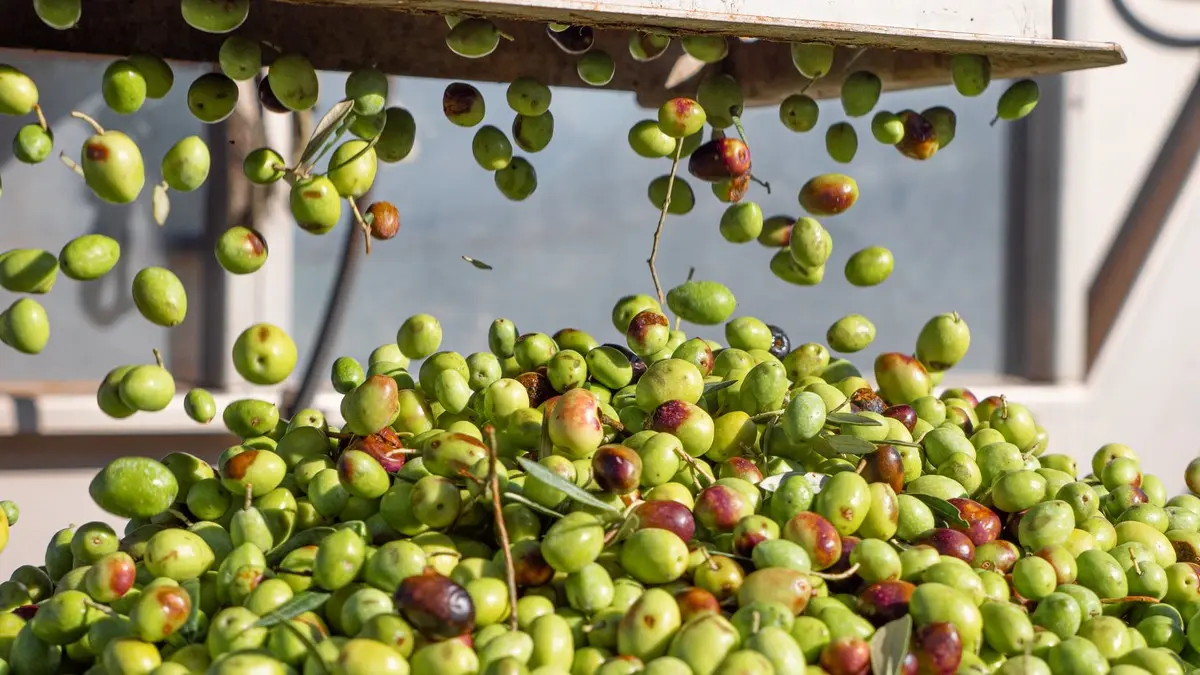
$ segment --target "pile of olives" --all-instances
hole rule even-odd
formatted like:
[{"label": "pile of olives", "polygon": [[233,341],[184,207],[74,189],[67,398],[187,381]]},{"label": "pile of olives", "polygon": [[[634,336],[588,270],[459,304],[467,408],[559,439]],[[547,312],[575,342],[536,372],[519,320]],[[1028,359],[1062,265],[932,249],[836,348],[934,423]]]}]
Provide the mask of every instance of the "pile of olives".
[{"label": "pile of olives", "polygon": [[[793,345],[782,328],[737,313],[734,292],[714,280],[690,280],[664,294],[623,296],[610,313],[618,341],[605,344],[579,329],[524,333],[506,318],[491,323],[485,352],[444,352],[438,319],[414,314],[363,363],[347,355],[332,363],[330,385],[341,394],[340,427],[312,408],[287,417],[271,402],[247,397],[219,409],[210,392],[193,388],[181,398],[186,413],[199,424],[219,422],[241,440],[212,464],[186,453],[116,459],[94,476],[89,495],[100,508],[126,522],[120,534],[103,521],[69,526],[54,534],[42,560],[19,567],[0,587],[0,675],[897,675],[1094,675],[1186,675],[1200,666],[1200,460],[1188,467],[1189,493],[1171,498],[1126,445],[1106,444],[1082,473],[1069,455],[1048,453],[1048,436],[1022,404],[961,389],[934,390],[968,351],[971,331],[956,312],[930,318],[910,351],[879,353],[869,382],[845,356],[870,347],[876,328],[858,313],[838,319],[820,342]],[[744,196],[754,181],[737,80],[717,72],[630,129],[627,142],[638,156],[673,161],[647,192],[660,215],[688,213],[696,198],[678,165],[730,205],[718,225],[727,241],[769,246],[774,275],[794,285],[820,284],[833,240],[820,221],[853,207],[859,185],[844,173],[815,176],[797,192],[806,217],[767,217]],[[255,185],[286,184],[297,225],[310,234],[328,234],[349,210],[368,243],[398,235],[400,211],[384,200],[359,208],[382,163],[400,162],[412,152],[417,127],[409,111],[388,105],[388,79],[373,67],[350,73],[344,92],[294,159],[265,146],[246,154],[244,176]],[[248,82],[265,111],[310,111],[320,99],[317,74],[307,57],[272,49],[241,33],[250,0],[181,0],[182,18],[194,29],[226,36],[215,58],[221,67],[189,84],[188,110],[206,124],[228,119]],[[474,131],[473,156],[510,200],[527,200],[538,187],[533,164],[512,152],[538,153],[553,139],[552,90],[523,76],[508,85],[511,131],[484,124],[485,100],[470,83],[453,82],[442,95],[446,120]],[[89,282],[111,272],[121,253],[116,240],[92,233],[66,242],[59,253],[23,248],[0,253],[0,288],[30,296],[51,292],[59,271],[73,281]],[[75,159],[60,155],[100,200],[136,203],[146,185],[145,159],[130,137],[73,112],[92,132]],[[117,366],[97,386],[97,406],[114,419],[164,410],[178,401],[175,380],[155,352],[153,363]],[[955,138],[954,112],[942,107],[873,115],[871,133],[909,158],[926,161]],[[99,87],[110,110],[128,116],[175,86],[172,69],[157,55],[134,54],[108,66]],[[280,327],[261,323],[243,330],[231,350],[235,369],[251,385],[280,385],[297,365],[296,345]],[[0,114],[38,117],[14,138],[15,157],[28,164],[48,160],[55,145],[32,79],[0,65]],[[210,150],[195,135],[178,141],[161,160],[152,206],[160,225],[169,218],[169,192],[198,190],[210,172]],[[141,316],[158,326],[173,327],[187,319],[188,293],[171,270],[151,266],[135,274],[130,292]],[[878,75],[862,70],[846,77],[840,100],[847,119],[827,126],[827,150],[839,162],[852,162],[859,141],[851,120],[875,111],[883,85]],[[612,55],[593,48],[592,28],[551,24],[547,38],[577,60],[581,80],[602,87],[615,77]],[[38,354],[50,338],[46,311],[24,296],[0,314],[0,341],[21,353]],[[229,274],[253,274],[267,261],[268,242],[252,228],[235,225],[220,237],[213,254]],[[463,58],[485,58],[511,37],[486,18],[447,17],[447,46]],[[852,255],[844,273],[857,286],[880,285],[893,271],[890,251],[870,246]],[[951,59],[952,80],[960,94],[977,97],[991,81],[987,58],[962,54]],[[831,72],[832,45],[793,44],[793,64],[812,82]],[[819,107],[801,91],[782,102],[779,119],[797,133],[816,128]],[[996,119],[1020,120],[1037,104],[1037,85],[1022,80],[1001,96]],[[58,31],[79,25],[83,0],[33,0],[38,16]],[[685,36],[679,39],[688,56],[713,64],[729,53],[725,37]],[[653,32],[632,32],[628,51],[638,62],[660,57],[673,38]],[[680,324],[724,327],[724,344],[686,336]],[[0,550],[20,515],[14,503],[0,501]]]},{"label": "pile of olives", "polygon": [[[1049,438],[1026,407],[1000,396],[981,398],[962,388],[935,393],[935,381],[967,354],[970,331],[957,313],[934,316],[921,330],[912,353],[879,353],[872,386],[849,361],[830,355],[868,346],[866,318],[849,316],[831,325],[827,342],[793,346],[783,330],[752,317],[733,317],[737,299],[718,282],[695,280],[669,290],[666,310],[648,295],[623,296],[610,315],[621,341],[605,344],[581,330],[523,333],[506,318],[491,323],[486,350],[467,355],[441,350],[442,329],[435,316],[413,315],[363,364],[348,355],[333,362],[329,382],[342,395],[340,428],[315,409],[286,418],[270,402],[243,398],[221,410],[221,423],[241,441],[223,452],[215,466],[186,453],[116,459],[96,474],[89,491],[97,506],[128,521],[121,534],[102,521],[73,525],[53,534],[43,561],[21,566],[0,587],[0,672],[18,675],[287,675],[709,675],[1021,674],[1182,675],[1200,670],[1200,472],[1196,460],[1186,474],[1191,492],[1168,499],[1162,480],[1142,472],[1133,450],[1115,442],[1099,449],[1083,472],[1069,455],[1048,453]],[[287,371],[267,351],[239,359],[242,374],[275,381]],[[695,325],[724,325],[724,346],[670,329],[667,312]],[[196,389],[187,396],[187,412],[204,424],[217,417],[211,398]],[[125,401],[139,366],[99,393],[102,401]],[[280,339],[273,331],[253,329],[245,342]]]}]

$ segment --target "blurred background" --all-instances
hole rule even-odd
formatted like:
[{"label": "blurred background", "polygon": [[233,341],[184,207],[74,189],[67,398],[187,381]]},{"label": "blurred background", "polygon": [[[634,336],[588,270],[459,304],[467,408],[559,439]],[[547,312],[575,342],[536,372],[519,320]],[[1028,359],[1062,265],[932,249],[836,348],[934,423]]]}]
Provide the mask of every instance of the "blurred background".
[{"label": "blurred background", "polygon": [[[318,387],[307,403],[335,414],[338,399],[327,385],[328,363],[337,355],[365,358],[415,312],[433,313],[444,325],[443,348],[468,353],[486,348],[487,325],[497,317],[511,318],[522,331],[588,330],[601,341],[619,341],[608,312],[620,295],[654,290],[645,264],[658,214],[647,198],[645,186],[671,163],[636,157],[624,139],[631,124],[654,115],[627,92],[554,89],[555,140],[534,156],[538,190],[524,202],[507,201],[471,156],[472,129],[457,128],[444,118],[439,105],[447,80],[393,77],[391,104],[409,108],[417,122],[417,146],[407,161],[381,167],[371,197],[396,203],[403,223],[397,238],[352,255],[348,291],[330,325],[329,302],[349,241],[349,217],[325,237],[305,234],[286,219],[286,195],[266,194],[261,223],[271,257],[258,275],[230,278],[212,260],[214,237],[246,216],[231,207],[224,152],[235,139],[224,128],[204,126],[186,113],[186,85],[207,68],[176,65],[176,87],[129,119],[107,112],[98,89],[108,59],[4,52],[0,58],[37,80],[58,149],[74,155],[90,131],[68,113],[77,109],[133,136],[147,159],[147,185],[156,180],[158,160],[175,141],[193,133],[209,139],[215,164],[205,187],[189,195],[174,193],[166,227],[153,223],[148,188],[134,208],[104,205],[57,160],[25,167],[0,147],[0,248],[58,248],[87,231],[113,236],[123,246],[120,265],[100,281],[82,285],[63,278],[43,301],[51,320],[52,341],[37,358],[0,350],[0,495],[24,507],[0,574],[38,554],[54,529],[104,518],[85,490],[96,469],[114,456],[188,451],[213,459],[228,443],[218,420],[203,429],[185,418],[180,404],[163,413],[110,421],[94,408],[95,383],[114,365],[151,361],[151,349],[161,349],[183,392],[192,383],[208,386],[223,402],[253,393],[288,403],[315,356]],[[800,135],[783,128],[775,106],[747,110],[743,118],[757,176],[772,183],[772,193],[756,185],[747,194],[767,215],[798,215],[797,188],[813,174],[842,170],[856,177],[862,195],[853,210],[825,222],[835,241],[824,283],[814,287],[790,286],[769,273],[770,248],[726,243],[716,228],[724,207],[695,179],[696,206],[688,215],[667,217],[658,271],[666,289],[694,275],[728,284],[739,300],[738,313],[783,326],[794,345],[823,339],[829,324],[849,312],[867,315],[877,326],[876,343],[851,359],[868,375],[876,352],[911,350],[919,327],[934,313],[958,311],[972,327],[971,352],[944,383],[1028,404],[1051,436],[1050,451],[1086,460],[1105,441],[1129,443],[1172,492],[1182,488],[1182,466],[1199,453],[1188,410],[1200,400],[1189,379],[1200,372],[1192,331],[1200,303],[1194,290],[1198,180],[1192,166],[1200,139],[1196,45],[1164,39],[1121,13],[1134,8],[1163,27],[1200,24],[1200,10],[1178,0],[1149,0],[1134,7],[1076,0],[1057,7],[1056,37],[1121,42],[1129,65],[1042,79],[1042,104],[1026,122],[989,126],[1003,81],[971,100],[946,87],[885,94],[879,108],[893,110],[949,105],[959,114],[956,140],[928,162],[914,162],[870,138],[869,117],[855,121],[861,145],[852,165],[838,165],[825,153],[823,128],[845,117],[837,100],[822,101],[819,129]],[[227,346],[244,327],[265,319],[291,333],[302,356],[286,392],[255,392],[229,369]],[[182,277],[189,293],[189,320],[169,332],[139,316],[127,291],[133,275],[147,265],[166,265]],[[884,285],[863,289],[848,285],[841,268],[851,253],[869,244],[887,246],[895,254],[895,272]],[[512,121],[501,84],[476,83],[488,102],[487,123],[508,131]],[[344,74],[323,73],[320,114],[341,97]],[[266,136],[277,146],[291,143],[287,128],[267,113]],[[10,138],[25,121],[0,117],[0,138]],[[722,340],[722,328],[684,327],[692,335]],[[481,271],[461,260],[466,254],[495,268]],[[328,352],[316,350],[322,328],[328,332]],[[0,308],[16,298],[0,290]]]}]

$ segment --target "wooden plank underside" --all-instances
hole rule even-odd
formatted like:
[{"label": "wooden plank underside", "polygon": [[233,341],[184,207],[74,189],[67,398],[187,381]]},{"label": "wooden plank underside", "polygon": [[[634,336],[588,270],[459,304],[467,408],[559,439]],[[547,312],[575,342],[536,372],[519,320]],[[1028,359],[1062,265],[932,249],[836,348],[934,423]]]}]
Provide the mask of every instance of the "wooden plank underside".
[{"label": "wooden plank underside", "polygon": [[[441,17],[428,11],[462,7],[462,3],[447,1],[347,0],[334,4],[303,2],[257,1],[240,33],[288,50],[303,53],[321,70],[350,70],[369,63],[395,75],[503,82],[528,74],[554,86],[584,86],[575,71],[577,57],[563,53],[547,37],[543,23],[499,19],[498,24],[515,38],[484,59],[457,57],[443,44],[448,28]],[[718,31],[730,35],[761,35],[771,39],[820,40],[842,46],[832,75],[816,83],[808,92],[817,97],[837,96],[847,63],[877,72],[892,90],[940,85],[948,82],[948,54],[968,52],[990,55],[995,78],[1047,74],[1123,63],[1126,58],[1118,45],[979,36],[840,24],[779,25],[754,23],[747,17],[731,17],[727,22],[702,22],[666,15],[655,18],[655,27],[677,32]],[[223,37],[191,30],[182,20],[176,0],[89,0],[80,26],[60,33],[41,24],[28,1],[9,2],[0,29],[0,48],[119,56],[142,50],[180,61],[214,61]],[[596,48],[608,51],[616,60],[616,75],[607,88],[634,91],[643,105],[654,106],[675,93],[692,93],[699,78],[695,76],[669,93],[664,87],[681,51],[676,41],[664,56],[647,64],[634,61],[627,52],[629,16],[598,10],[587,15],[565,10],[546,10],[537,14],[609,27],[596,30]],[[730,41],[730,55],[721,66],[740,80],[750,106],[774,104],[808,84],[792,67],[786,43]],[[528,6],[487,3],[497,15],[529,17]]]}]

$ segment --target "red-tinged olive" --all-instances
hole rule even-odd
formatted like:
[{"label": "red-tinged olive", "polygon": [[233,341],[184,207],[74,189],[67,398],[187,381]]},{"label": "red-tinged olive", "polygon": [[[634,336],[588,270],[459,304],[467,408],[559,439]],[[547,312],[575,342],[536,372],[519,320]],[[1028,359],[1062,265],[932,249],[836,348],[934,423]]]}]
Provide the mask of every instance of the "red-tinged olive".
[{"label": "red-tinged olive", "polygon": [[513,544],[511,549],[516,576],[516,583],[521,587],[533,587],[545,585],[553,579],[554,570],[545,559],[541,552],[540,543],[535,540],[523,540]]},{"label": "red-tinged olive", "polygon": [[853,637],[844,637],[832,641],[823,648],[820,655],[820,666],[830,675],[864,675],[870,671],[870,648],[868,643],[861,638]]},{"label": "red-tinged olive", "polygon": [[690,587],[677,592],[674,597],[679,607],[682,623],[686,624],[696,618],[707,615],[719,615],[722,611],[717,597],[707,590],[696,587]]},{"label": "red-tinged olive", "polygon": [[632,513],[637,529],[662,529],[670,531],[686,542],[691,540],[695,532],[695,520],[690,509],[686,506],[674,500],[651,500],[638,505]]},{"label": "red-tinged olive", "polygon": [[864,387],[854,391],[850,397],[851,408],[853,412],[860,412],[867,411],[877,413],[882,413],[886,408],[886,404],[880,396],[872,389],[868,387]]},{"label": "red-tinged olive", "polygon": [[696,521],[710,531],[718,534],[731,533],[742,518],[753,514],[754,510],[753,505],[745,495],[733,487],[721,484],[715,484],[705,488],[697,495],[693,510]]},{"label": "red-tinged olive", "polygon": [[918,675],[919,671],[919,665],[917,657],[912,651],[908,651],[905,655],[904,661],[902,665],[902,675]]},{"label": "red-tinged olive", "polygon": [[965,528],[959,527],[952,528],[967,535],[976,547],[994,541],[1001,535],[1002,523],[999,517],[991,510],[982,504],[966,498],[953,498],[948,501],[959,509],[961,517],[970,524]]},{"label": "red-tinged olive", "polygon": [[605,445],[597,449],[592,459],[592,473],[594,479],[603,490],[621,495],[629,494],[638,488],[642,472],[642,459],[633,449],[619,445]]},{"label": "red-tinged olive", "polygon": [[733,457],[720,464],[718,478],[738,478],[756,485],[763,480],[764,476],[758,466],[750,459],[743,457]]},{"label": "red-tinged olive", "polygon": [[842,539],[833,524],[818,514],[811,512],[801,512],[792,517],[783,527],[782,537],[799,545],[808,553],[813,569],[823,571],[838,562],[842,554]]},{"label": "red-tinged olive", "polygon": [[795,222],[794,218],[784,215],[775,215],[764,220],[762,232],[758,235],[757,240],[761,245],[770,248],[780,248],[789,246],[791,233]]},{"label": "red-tinged olive", "polygon": [[935,154],[939,148],[935,126],[921,115],[911,110],[899,113],[900,119],[904,126],[904,137],[896,146],[899,152],[909,158],[920,160],[927,160]]},{"label": "red-tinged olive", "polygon": [[748,146],[738,138],[723,137],[711,140],[699,146],[690,156],[688,166],[689,173],[703,181],[714,183],[750,174],[751,168],[751,158]]},{"label": "red-tinged olive", "polygon": [[475,629],[475,610],[473,602],[467,590],[445,576],[432,572],[422,574],[406,578],[401,582],[395,593],[395,606],[407,621],[423,635],[430,640],[447,640],[468,634]]},{"label": "red-tinged olive", "polygon": [[[557,394],[547,376],[543,373],[532,371],[518,375],[515,379],[525,387],[530,401],[530,407],[537,408]],[[546,411],[547,417],[550,411]]]},{"label": "red-tinged olive", "polygon": [[978,569],[992,571],[1004,574],[1009,572],[1021,556],[1020,549],[1014,543],[1004,539],[999,539],[977,547],[972,565]]},{"label": "red-tinged olive", "polygon": [[858,186],[854,179],[844,174],[823,174],[810,179],[799,191],[799,204],[810,214],[817,217],[838,215],[850,209],[856,202],[858,195]]},{"label": "red-tinged olive", "polygon": [[969,563],[974,559],[975,545],[966,534],[949,528],[935,528],[927,533],[916,543],[932,546],[941,554],[957,558]]},{"label": "red-tinged olive", "polygon": [[400,218],[397,208],[389,202],[382,201],[371,204],[368,208],[368,213],[372,218],[370,225],[370,235],[377,240],[388,240],[396,236],[400,227]]},{"label": "red-tinged olive", "polygon": [[917,628],[913,637],[913,652],[917,656],[918,672],[924,675],[952,675],[957,672],[961,662],[963,648],[961,639],[954,624],[946,622],[932,622]]},{"label": "red-tinged olive", "polygon": [[390,428],[386,427],[380,431],[369,436],[356,438],[348,448],[362,451],[373,457],[387,472],[392,473],[399,471],[405,464],[407,457],[402,441],[396,433]]},{"label": "red-tinged olive", "polygon": [[879,445],[874,452],[864,457],[866,463],[861,474],[868,483],[874,483],[878,482],[887,484],[897,493],[901,492],[904,482],[904,470],[902,458],[897,448],[891,445]]},{"label": "red-tinged olive", "polygon": [[881,413],[883,416],[895,419],[905,426],[908,431],[912,432],[915,426],[918,417],[914,408],[905,404],[888,407]]},{"label": "red-tinged olive", "polygon": [[750,174],[745,174],[728,179],[719,181],[712,184],[712,191],[719,201],[723,203],[738,203],[744,198],[749,188],[751,181]]},{"label": "red-tinged olive", "polygon": [[876,625],[882,625],[901,617],[907,613],[910,599],[916,587],[913,583],[900,580],[889,580],[872,584],[858,594],[857,603],[859,614]]}]

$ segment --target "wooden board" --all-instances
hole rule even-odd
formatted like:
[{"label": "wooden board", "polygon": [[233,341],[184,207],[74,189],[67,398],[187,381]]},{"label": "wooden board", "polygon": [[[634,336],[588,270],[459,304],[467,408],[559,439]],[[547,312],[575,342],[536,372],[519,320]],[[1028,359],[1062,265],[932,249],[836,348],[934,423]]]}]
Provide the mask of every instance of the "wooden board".
[{"label": "wooden board", "polygon": [[[552,19],[597,25],[595,49],[604,49],[616,58],[616,75],[607,88],[634,91],[643,105],[654,106],[671,95],[666,86],[682,54],[677,39],[663,57],[645,64],[634,61],[627,52],[630,25],[648,25],[674,33],[714,32],[732,36],[757,36],[770,39],[752,42],[730,39],[730,55],[721,66],[739,78],[750,105],[771,105],[809,84],[791,65],[787,43],[769,40],[820,40],[841,46],[833,73],[815,84],[808,93],[817,97],[836,96],[848,63],[878,72],[890,90],[941,85],[949,81],[947,54],[967,52],[990,55],[995,78],[1047,74],[1122,63],[1126,58],[1118,45],[894,27],[768,17],[763,15],[683,11],[677,5],[709,5],[717,0],[653,0],[652,4],[532,0],[517,3],[492,1],[336,0],[325,3],[303,0],[283,2],[255,1],[248,22],[238,31],[286,50],[302,52],[320,69],[349,70],[369,63],[395,75],[504,82],[529,74],[551,85],[584,87],[575,70],[577,57],[561,52],[546,35],[544,21]],[[177,0],[138,0],[135,10],[127,0],[88,0],[81,24],[70,31],[55,31],[40,23],[28,0],[14,0],[5,6],[5,20],[0,23],[0,62],[5,48],[116,56],[143,51],[182,61],[214,61],[223,37],[191,30],[182,20]],[[484,59],[457,57],[443,44],[448,28],[438,11],[487,10],[488,16],[535,18],[536,22],[502,18],[498,24],[515,38]],[[674,87],[676,93],[691,93],[700,77],[693,76]],[[958,16],[971,26],[977,19],[964,9]],[[984,4],[1007,5],[1014,0],[990,0]],[[878,0],[892,5],[911,0]],[[788,7],[810,6],[789,0]],[[1041,31],[1033,21],[1029,33]],[[812,6],[837,6],[823,1]],[[945,19],[926,23],[947,25]],[[646,13],[651,4],[658,14]]]}]

